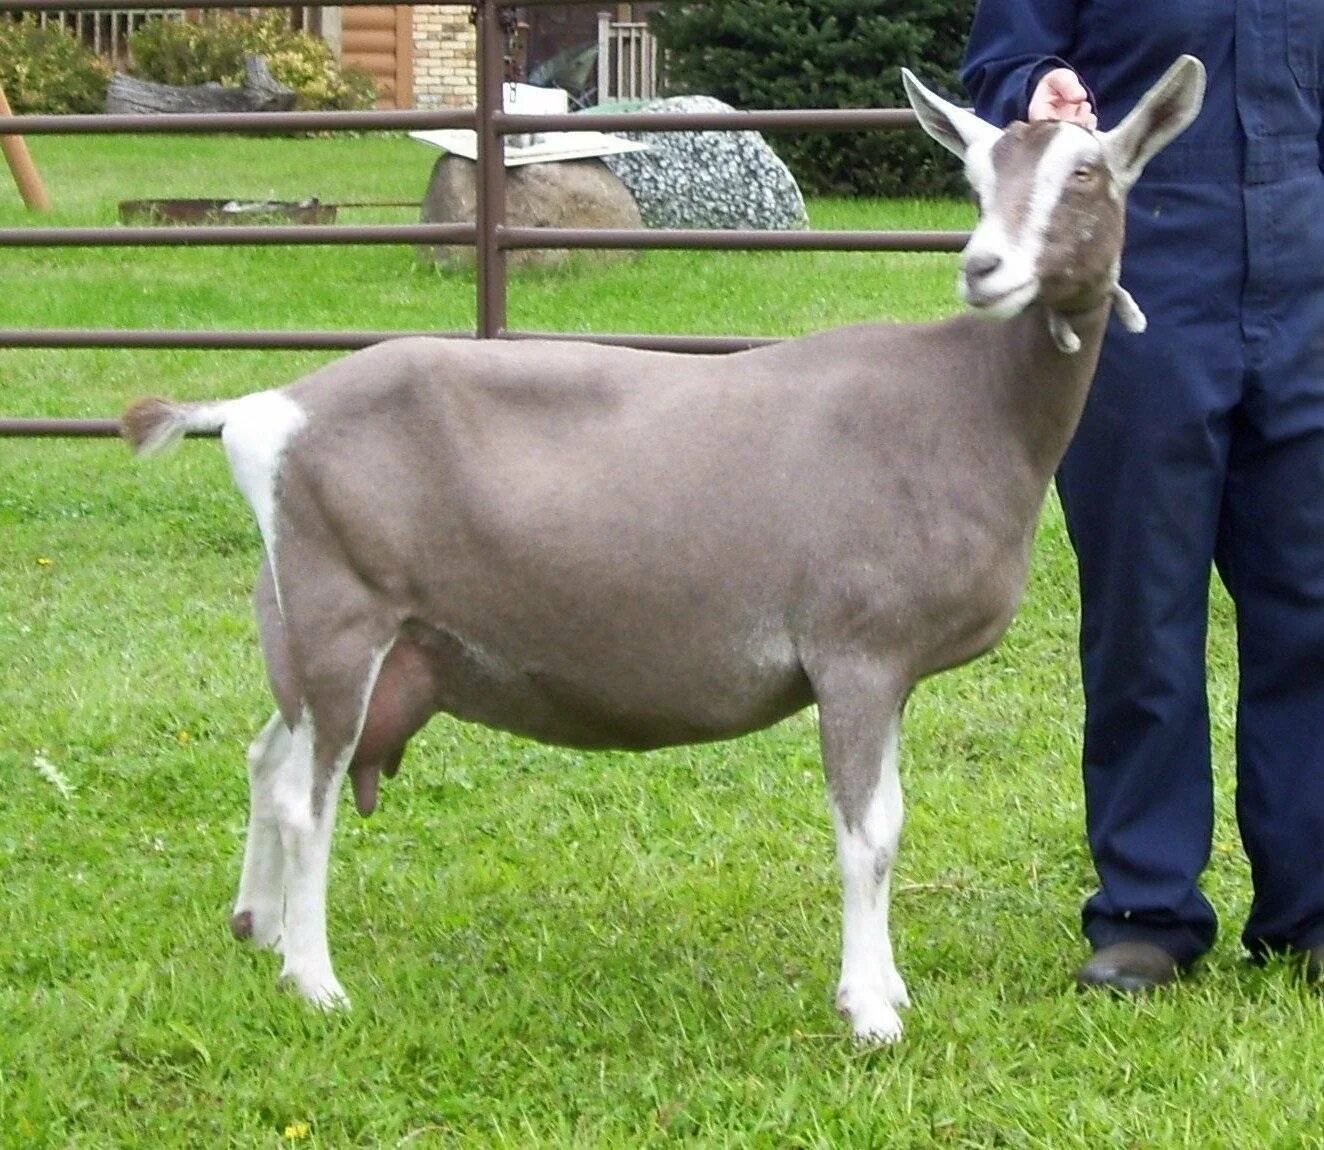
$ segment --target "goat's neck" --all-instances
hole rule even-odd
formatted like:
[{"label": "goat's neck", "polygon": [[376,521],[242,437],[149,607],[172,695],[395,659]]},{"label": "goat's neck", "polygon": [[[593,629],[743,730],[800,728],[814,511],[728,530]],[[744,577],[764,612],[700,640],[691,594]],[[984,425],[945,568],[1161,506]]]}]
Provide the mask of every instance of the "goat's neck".
[{"label": "goat's neck", "polygon": [[1037,302],[1019,316],[994,326],[996,355],[988,357],[992,385],[1001,393],[1009,418],[1025,448],[1028,461],[1045,482],[1056,469],[1076,429],[1097,364],[1110,310],[1110,300],[1105,299],[1093,307],[1070,315],[1071,326],[1080,339],[1080,349],[1073,353],[1062,351],[1051,333],[1048,310]]}]

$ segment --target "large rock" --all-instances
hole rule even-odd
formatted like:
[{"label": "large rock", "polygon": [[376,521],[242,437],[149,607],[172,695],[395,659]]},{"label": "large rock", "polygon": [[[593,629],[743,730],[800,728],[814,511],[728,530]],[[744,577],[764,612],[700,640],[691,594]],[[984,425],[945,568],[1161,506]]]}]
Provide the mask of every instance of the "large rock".
[{"label": "large rock", "polygon": [[[507,169],[507,223],[513,226],[572,228],[643,228],[638,207],[627,188],[598,159],[527,164]],[[437,160],[422,207],[422,221],[438,223],[472,222],[476,215],[476,163],[450,153]],[[471,267],[474,257],[473,248],[452,246],[419,249],[422,255],[443,264]],[[509,258],[516,264],[550,265],[562,262],[571,254],[565,249],[512,251]],[[583,252],[597,259],[628,259],[631,252]]]},{"label": "large rock", "polygon": [[[761,229],[800,229],[809,226],[804,198],[792,174],[759,133],[752,131],[657,132],[628,132],[621,135],[650,144],[650,150],[605,157],[603,162],[631,191],[647,226],[656,228]],[[702,96],[683,96],[651,101],[638,110],[646,112],[728,112],[734,109],[718,99]]]}]

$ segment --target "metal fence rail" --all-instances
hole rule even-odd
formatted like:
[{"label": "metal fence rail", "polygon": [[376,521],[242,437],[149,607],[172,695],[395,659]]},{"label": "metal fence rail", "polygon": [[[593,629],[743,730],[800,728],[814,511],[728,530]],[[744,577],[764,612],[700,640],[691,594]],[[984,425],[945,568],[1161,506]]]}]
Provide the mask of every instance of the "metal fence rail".
[{"label": "metal fence rail", "polygon": [[[477,217],[474,224],[60,228],[0,228],[0,248],[373,244],[467,244],[476,248],[477,324],[471,332],[355,331],[146,331],[103,329],[0,329],[0,348],[65,348],[354,350],[388,339],[423,333],[453,337],[585,339],[627,346],[694,353],[727,353],[777,341],[763,337],[518,332],[507,328],[507,252],[532,248],[672,250],[678,249],[864,252],[955,252],[968,237],[958,232],[821,232],[555,229],[507,226],[504,136],[535,131],[573,130],[585,126],[580,117],[515,115],[503,112],[504,53],[508,8],[598,0],[480,0],[470,5],[477,27],[478,105],[473,109],[128,116],[0,116],[0,135],[187,134],[469,128],[477,131]],[[695,115],[634,113],[594,116],[593,128],[604,131],[805,130],[895,130],[912,128],[918,121],[908,109],[738,111]],[[0,0],[0,12],[165,11],[178,8],[177,0],[139,0],[122,4],[101,0]],[[0,436],[112,436],[118,433],[115,420],[0,419]],[[208,0],[192,8],[229,9],[278,6],[243,0]],[[342,6],[365,6],[373,0],[342,0]]]},{"label": "metal fence rail", "polygon": [[[345,112],[265,112],[185,113],[165,115],[96,114],[14,116],[0,117],[0,134],[49,135],[142,134],[197,134],[218,133],[256,135],[316,131],[370,131],[476,127],[477,119],[475,109],[452,109],[430,110],[406,109],[400,110]],[[0,0],[1,13],[13,0]]]},{"label": "metal fence rail", "polygon": [[145,226],[108,227],[0,228],[0,248],[105,247],[297,246],[397,244],[474,244],[477,229],[471,224],[427,224],[393,225],[201,225],[176,228]]}]

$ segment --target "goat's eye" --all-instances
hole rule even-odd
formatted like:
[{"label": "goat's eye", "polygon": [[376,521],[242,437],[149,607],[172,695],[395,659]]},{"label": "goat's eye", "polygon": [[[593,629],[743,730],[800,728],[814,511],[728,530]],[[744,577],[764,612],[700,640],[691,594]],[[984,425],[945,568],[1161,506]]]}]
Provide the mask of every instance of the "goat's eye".
[{"label": "goat's eye", "polygon": [[1073,172],[1073,178],[1078,182],[1089,182],[1095,177],[1096,171],[1093,167],[1085,166],[1077,167]]}]

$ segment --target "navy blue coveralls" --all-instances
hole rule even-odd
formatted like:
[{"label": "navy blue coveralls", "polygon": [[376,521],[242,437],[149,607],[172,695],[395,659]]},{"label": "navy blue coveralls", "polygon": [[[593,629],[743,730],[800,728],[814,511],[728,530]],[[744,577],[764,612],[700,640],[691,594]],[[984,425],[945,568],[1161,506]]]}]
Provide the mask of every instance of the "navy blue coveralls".
[{"label": "navy blue coveralls", "polygon": [[1130,199],[1122,279],[1150,320],[1147,334],[1129,335],[1113,319],[1082,424],[1059,472],[1058,484],[1081,574],[1081,659],[1086,698],[1084,769],[1088,833],[1101,887],[1083,909],[1084,932],[1096,949],[1125,939],[1157,942],[1185,964],[1212,946],[1217,923],[1197,883],[1211,852],[1213,797],[1205,671],[1207,604],[1211,559],[1235,601],[1240,675],[1237,717],[1237,818],[1252,869],[1254,899],[1242,939],[1254,954],[1324,942],[1324,173],[1321,86],[1324,82],[1324,0],[980,0],[963,77],[981,115],[998,123],[1024,118],[1036,83],[1051,67],[1070,66],[1092,92],[1101,130],[1113,127],[1180,53],[1195,54],[1209,70],[1206,104],[1194,126],[1152,161]]}]

